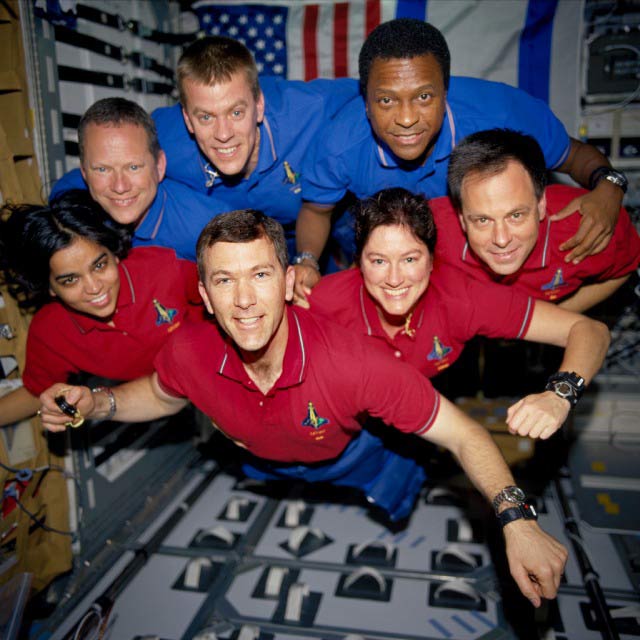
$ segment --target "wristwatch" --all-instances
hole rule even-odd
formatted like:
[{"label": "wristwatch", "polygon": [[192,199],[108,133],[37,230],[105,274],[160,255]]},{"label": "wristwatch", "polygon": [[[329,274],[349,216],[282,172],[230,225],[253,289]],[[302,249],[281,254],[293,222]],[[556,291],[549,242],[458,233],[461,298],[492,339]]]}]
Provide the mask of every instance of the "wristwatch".
[{"label": "wristwatch", "polygon": [[503,502],[508,502],[514,504],[521,504],[525,502],[526,496],[523,490],[516,486],[511,485],[504,488],[493,498],[492,505],[497,515],[499,507]]},{"label": "wristwatch", "polygon": [[576,405],[584,392],[585,384],[584,378],[573,372],[558,372],[550,376],[544,390],[553,391],[556,395],[569,401],[572,407]]},{"label": "wristwatch", "polygon": [[303,251],[294,256],[292,260],[292,265],[297,265],[302,263],[306,260],[310,262],[312,267],[319,271],[320,271],[320,268],[318,260],[313,254],[309,252]]},{"label": "wristwatch", "polygon": [[624,173],[609,167],[605,167],[603,166],[596,169],[592,172],[589,178],[589,187],[592,191],[601,179],[605,179],[617,186],[626,194],[628,186],[628,181]]},{"label": "wristwatch", "polygon": [[519,519],[532,520],[536,521],[538,518],[537,512],[534,506],[529,503],[525,502],[504,510],[497,515],[501,525],[503,527],[512,522]]}]

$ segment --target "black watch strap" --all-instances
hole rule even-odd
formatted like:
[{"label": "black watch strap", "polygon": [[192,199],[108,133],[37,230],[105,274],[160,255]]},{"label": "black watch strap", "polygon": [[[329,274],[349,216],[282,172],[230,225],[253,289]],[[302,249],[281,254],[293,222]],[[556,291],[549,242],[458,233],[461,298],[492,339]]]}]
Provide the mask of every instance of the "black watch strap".
[{"label": "black watch strap", "polygon": [[503,528],[508,524],[518,519],[533,520],[538,520],[538,515],[534,506],[526,502],[504,510],[497,514],[497,516]]},{"label": "black watch strap", "polygon": [[606,179],[621,189],[623,193],[626,193],[628,188],[628,180],[624,173],[610,167],[602,166],[595,169],[591,174],[589,178],[588,185],[590,190],[593,190],[602,179]]}]

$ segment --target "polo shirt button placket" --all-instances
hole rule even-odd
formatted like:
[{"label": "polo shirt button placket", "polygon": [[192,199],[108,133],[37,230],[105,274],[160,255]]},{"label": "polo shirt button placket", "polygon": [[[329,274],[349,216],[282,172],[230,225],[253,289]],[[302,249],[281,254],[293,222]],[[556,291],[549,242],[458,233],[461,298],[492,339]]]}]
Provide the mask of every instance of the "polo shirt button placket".
[{"label": "polo shirt button placket", "polygon": [[397,349],[394,353],[395,357],[397,358],[401,358],[402,356],[402,352],[398,350]]}]

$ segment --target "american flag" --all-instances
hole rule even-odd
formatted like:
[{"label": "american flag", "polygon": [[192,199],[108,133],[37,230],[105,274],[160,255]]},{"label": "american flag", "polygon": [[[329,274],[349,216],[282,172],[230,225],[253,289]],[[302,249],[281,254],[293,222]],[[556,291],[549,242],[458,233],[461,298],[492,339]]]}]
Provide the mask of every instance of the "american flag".
[{"label": "american flag", "polygon": [[442,31],[452,52],[452,74],[475,77],[504,82],[523,89],[548,103],[574,136],[577,132],[579,84],[580,72],[578,66],[581,41],[580,20],[585,0],[254,0],[197,0],[191,7],[198,17],[201,30],[208,34],[226,35],[243,41],[254,55],[261,73],[299,80],[309,80],[319,77],[358,77],[358,54],[366,36],[380,23],[399,17],[410,17],[428,21]]},{"label": "american flag", "polygon": [[426,0],[356,0],[345,2],[306,3],[297,0],[251,3],[209,0],[202,0],[191,5],[197,16],[201,30],[210,35],[225,35],[241,41],[253,52],[260,74],[281,76],[291,79],[311,80],[315,78],[358,77],[358,54],[366,36],[380,23],[396,17],[414,17],[425,20]]}]

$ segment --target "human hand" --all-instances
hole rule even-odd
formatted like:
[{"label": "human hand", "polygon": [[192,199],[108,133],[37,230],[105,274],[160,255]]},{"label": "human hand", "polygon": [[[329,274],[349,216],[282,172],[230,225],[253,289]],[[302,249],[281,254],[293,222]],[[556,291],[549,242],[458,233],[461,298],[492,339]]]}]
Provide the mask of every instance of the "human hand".
[{"label": "human hand", "polygon": [[[94,396],[89,388],[84,386],[72,386],[65,384],[57,383],[42,393],[39,398],[41,403],[39,413],[44,428],[53,432],[64,431],[67,426],[80,426],[79,418],[90,416],[95,407]],[[73,406],[80,415],[75,419],[68,414],[63,412],[55,398],[63,395],[66,403]]]},{"label": "human hand", "polygon": [[560,428],[568,416],[571,406],[569,400],[560,397],[550,390],[539,394],[532,394],[518,401],[508,409],[506,421],[510,432],[515,435],[526,436],[533,438],[547,439]]},{"label": "human hand", "polygon": [[293,300],[294,304],[307,309],[311,307],[307,297],[311,292],[312,288],[317,284],[321,277],[321,275],[317,269],[309,265],[301,264],[294,265],[295,277]]},{"label": "human hand", "polygon": [[555,214],[549,217],[552,221],[562,219],[577,212],[582,216],[579,228],[575,235],[560,245],[559,250],[570,252],[565,256],[565,262],[579,263],[587,256],[598,253],[605,249],[612,238],[619,214],[623,195],[619,188],[606,181],[602,180],[594,190],[576,198]]},{"label": "human hand", "polygon": [[523,595],[537,608],[541,605],[541,598],[555,598],[568,556],[566,548],[554,538],[542,530],[535,521],[517,520],[506,525],[503,529],[505,539],[507,556],[511,574]]}]

